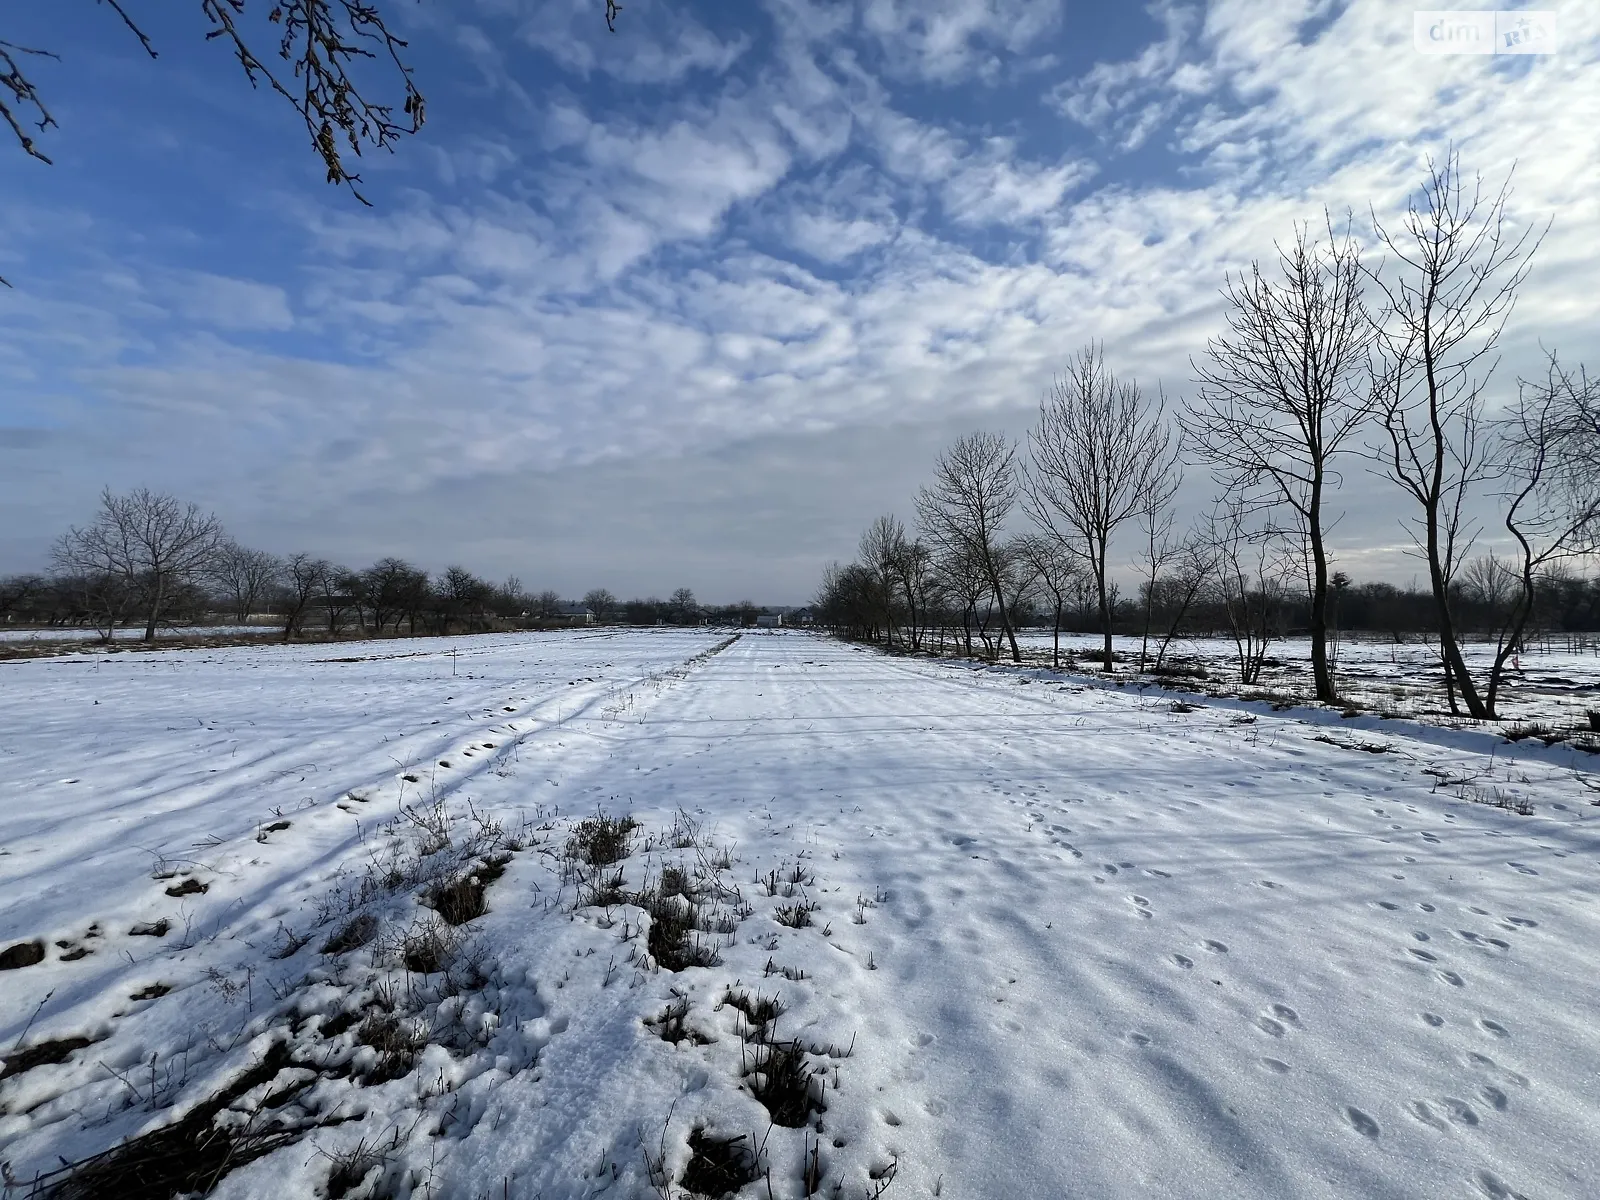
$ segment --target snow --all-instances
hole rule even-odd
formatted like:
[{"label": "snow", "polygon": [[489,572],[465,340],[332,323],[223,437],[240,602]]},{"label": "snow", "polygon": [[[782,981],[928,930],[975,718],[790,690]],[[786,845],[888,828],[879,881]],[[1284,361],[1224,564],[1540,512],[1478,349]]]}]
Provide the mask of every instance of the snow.
[{"label": "snow", "polygon": [[[95,1044],[0,1082],[0,1154],[22,1181],[174,1120],[288,1036],[304,1058],[236,1101],[224,1120],[301,1122],[300,1140],[224,1175],[216,1196],[321,1195],[335,1161],[372,1165],[350,1196],[656,1196],[647,1159],[681,1179],[694,1127],[762,1142],[774,1197],[798,1197],[812,1145],[830,1194],[969,1197],[1583,1196],[1599,1176],[1600,1048],[1591,987],[1600,932],[1600,815],[1566,751],[1400,722],[1224,701],[1184,704],[1044,672],[893,658],[804,633],[635,630],[463,638],[455,658],[436,640],[50,658],[0,664],[0,946],[42,938],[46,961],[0,974],[0,1047],[78,1035]],[[405,885],[348,907],[370,868],[396,863],[439,801],[455,816],[451,854],[467,854],[474,816],[526,834],[478,918],[455,933],[481,974],[464,985],[395,966],[396,941],[430,916]],[[641,953],[650,918],[634,904],[581,907],[564,849],[575,821],[599,811],[641,821],[633,855],[619,864],[631,891],[674,862],[711,871],[737,930],[715,942],[720,965],[659,970]],[[728,987],[783,999],[775,1036],[800,1039],[827,1087],[810,1129],[768,1125]],[[368,1017],[383,998],[430,1041],[399,1078],[361,1083],[376,1051],[318,1031],[342,1011]],[[386,933],[345,955],[320,952],[351,911],[372,912]],[[666,1042],[647,1026],[679,998],[702,1041]],[[809,927],[787,928],[774,915],[806,899],[818,906]],[[671,846],[686,814],[700,825],[699,848]],[[311,1085],[280,1107],[249,1115],[296,1081]],[[1531,817],[1474,801],[1530,801]],[[128,932],[166,918],[165,938]],[[208,890],[169,897],[188,878]]]},{"label": "snow", "polygon": [[[1438,646],[1417,634],[1402,642],[1369,636],[1346,635],[1337,641],[1335,660],[1337,686],[1344,699],[1363,708],[1432,720],[1447,718]],[[1585,727],[1584,707],[1600,709],[1600,642],[1589,634],[1557,635],[1534,643],[1509,666],[1497,709],[1504,720],[1564,723]],[[1267,652],[1269,662],[1257,684],[1244,690],[1294,699],[1313,695],[1309,638],[1274,639]],[[1239,690],[1235,644],[1225,637],[1187,637],[1173,640],[1166,663],[1204,667],[1210,683],[1188,684],[1205,690],[1214,683],[1234,692]],[[1464,660],[1482,686],[1493,662],[1496,647],[1483,641],[1466,641],[1462,647]],[[1063,634],[1059,640],[1062,659],[1099,652],[1103,644],[1100,635]],[[1018,638],[1030,661],[1050,662],[1052,634],[1031,629]],[[1142,639],[1120,635],[1114,638],[1114,651],[1136,667]],[[1147,653],[1152,662],[1159,647],[1159,638],[1152,638]],[[1080,660],[1091,671],[1096,662]]]}]

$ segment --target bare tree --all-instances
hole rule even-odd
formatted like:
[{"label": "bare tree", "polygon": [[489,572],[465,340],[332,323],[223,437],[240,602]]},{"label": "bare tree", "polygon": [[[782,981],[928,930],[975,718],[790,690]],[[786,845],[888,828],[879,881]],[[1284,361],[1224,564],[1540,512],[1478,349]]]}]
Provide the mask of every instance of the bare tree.
[{"label": "bare tree", "polygon": [[1336,703],[1336,689],[1328,652],[1328,496],[1337,479],[1337,458],[1352,449],[1351,439],[1370,418],[1375,403],[1366,371],[1373,327],[1362,301],[1363,275],[1359,247],[1347,227],[1341,236],[1327,219],[1326,245],[1300,225],[1289,247],[1278,246],[1278,280],[1269,279],[1258,262],[1226,284],[1229,332],[1208,342],[1206,361],[1196,367],[1200,394],[1182,423],[1187,442],[1211,465],[1220,483],[1243,496],[1252,507],[1288,506],[1303,544],[1310,603],[1311,660],[1317,700]]},{"label": "bare tree", "polygon": [[0,578],[0,619],[9,622],[15,613],[27,607],[30,601],[44,593],[48,586],[48,581],[42,576],[31,574],[21,574]]},{"label": "bare tree", "polygon": [[336,570],[327,560],[315,558],[303,552],[291,555],[283,564],[278,593],[278,600],[284,619],[284,640],[289,641],[300,632],[307,612],[323,589],[325,583],[336,575]]},{"label": "bare tree", "polygon": [[1259,514],[1235,495],[1219,502],[1205,520],[1202,536],[1212,558],[1208,573],[1236,649],[1236,660],[1242,686],[1258,683],[1272,639],[1278,637],[1292,555],[1285,551],[1282,531],[1258,520]]},{"label": "bare tree", "polygon": [[1122,525],[1142,513],[1161,510],[1169,503],[1178,483],[1176,452],[1161,399],[1147,403],[1135,381],[1119,381],[1105,362],[1101,346],[1092,343],[1079,352],[1041,402],[1040,419],[1030,438],[1032,464],[1026,494],[1027,509],[1038,524],[1063,544],[1083,551],[1095,584],[1103,636],[1103,670],[1113,671],[1113,603],[1108,581],[1108,561],[1111,539]]},{"label": "bare tree", "polygon": [[1059,637],[1066,603],[1082,573],[1081,556],[1070,551],[1055,538],[1034,533],[1013,540],[1014,551],[1027,562],[1035,578],[1037,587],[1051,601],[1053,638],[1052,651],[1052,666],[1060,668]]},{"label": "bare tree", "polygon": [[1142,674],[1146,670],[1158,585],[1162,571],[1166,564],[1180,552],[1181,544],[1172,534],[1174,515],[1169,504],[1145,509],[1138,516],[1142,536],[1139,560],[1144,566],[1144,577],[1141,584],[1143,615],[1139,669]]},{"label": "bare tree", "polygon": [[447,568],[430,591],[437,633],[448,634],[453,623],[460,622],[464,629],[483,628],[485,611],[489,606],[494,587],[465,568],[457,565]]},{"label": "bare tree", "polygon": [[880,609],[886,643],[893,647],[896,611],[896,592],[900,579],[900,561],[906,550],[906,535],[903,523],[894,514],[883,514],[874,520],[860,538],[857,560],[872,573],[874,578],[873,595]]},{"label": "bare tree", "polygon": [[672,620],[675,624],[686,625],[697,623],[700,617],[700,606],[691,589],[684,586],[675,590],[669,598],[668,603]]},{"label": "bare tree", "polygon": [[596,588],[584,595],[582,603],[593,614],[597,623],[604,623],[612,619],[618,607],[617,599],[608,589]]},{"label": "bare tree", "polygon": [[934,572],[938,587],[947,604],[951,606],[950,617],[959,616],[965,655],[970,657],[973,652],[972,638],[979,621],[978,609],[985,597],[993,595],[993,586],[985,569],[975,552],[957,546],[940,554],[934,561]]},{"label": "bare tree", "polygon": [[208,578],[231,606],[233,615],[240,625],[246,623],[260,601],[266,597],[280,577],[283,569],[283,562],[269,553],[247,548],[228,538],[220,543],[208,566]]},{"label": "bare tree", "polygon": [[1465,517],[1466,503],[1495,471],[1483,425],[1483,391],[1494,368],[1498,340],[1543,234],[1530,226],[1517,234],[1507,223],[1510,174],[1494,195],[1485,194],[1481,178],[1464,188],[1459,157],[1453,149],[1441,164],[1430,160],[1428,177],[1398,229],[1387,229],[1373,216],[1377,236],[1394,260],[1393,270],[1367,273],[1386,299],[1388,311],[1377,341],[1381,363],[1374,382],[1387,443],[1378,451],[1383,471],[1408,495],[1419,514],[1405,523],[1426,566],[1435,603],[1448,698],[1453,712],[1458,691],[1470,717],[1490,719],[1494,711],[1466,668],[1451,600],[1452,584],[1475,536]]},{"label": "bare tree", "polygon": [[1204,522],[1191,529],[1177,547],[1174,571],[1155,579],[1152,589],[1159,605],[1165,613],[1165,626],[1152,669],[1159,673],[1163,668],[1170,648],[1192,607],[1213,580],[1217,560],[1205,534],[1209,524]]},{"label": "bare tree", "polygon": [[900,588],[906,608],[911,650],[921,650],[924,629],[931,605],[930,593],[932,586],[932,553],[920,541],[904,539],[903,535],[892,559],[894,577]]},{"label": "bare tree", "polygon": [[546,621],[553,619],[558,615],[562,602],[560,594],[553,590],[547,589],[542,591],[532,598],[530,606],[531,615],[537,620]]},{"label": "bare tree", "polygon": [[158,626],[178,591],[207,574],[223,536],[219,522],[193,504],[184,505],[173,497],[141,488],[120,496],[106,488],[101,495],[101,509],[92,523],[83,529],[73,528],[58,541],[53,555],[59,568],[70,575],[116,579],[129,594],[137,595],[145,618],[144,641],[154,642]]},{"label": "bare tree", "polygon": [[1538,582],[1559,560],[1593,550],[1600,527],[1600,479],[1591,468],[1592,447],[1581,415],[1600,406],[1600,384],[1589,380],[1585,371],[1568,372],[1551,351],[1544,381],[1519,380],[1519,398],[1510,413],[1498,423],[1495,453],[1506,507],[1502,523],[1517,547],[1513,560],[1504,563],[1492,556],[1469,564],[1465,576],[1485,591],[1491,604],[1495,653],[1482,695],[1487,714],[1493,718],[1508,659],[1519,650],[1536,603]]},{"label": "bare tree", "polygon": [[937,460],[933,482],[920,489],[915,500],[919,521],[932,544],[947,556],[979,571],[999,608],[1002,633],[1009,639],[1013,660],[1020,661],[1020,650],[1005,607],[1000,541],[1005,523],[1017,500],[1018,487],[1014,444],[998,433],[978,432],[962,437]]}]

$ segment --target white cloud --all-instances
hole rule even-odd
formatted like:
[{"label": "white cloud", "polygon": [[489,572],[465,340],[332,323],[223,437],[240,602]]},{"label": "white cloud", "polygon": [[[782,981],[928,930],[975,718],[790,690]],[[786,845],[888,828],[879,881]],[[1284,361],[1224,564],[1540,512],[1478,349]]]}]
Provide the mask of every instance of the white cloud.
[{"label": "white cloud", "polygon": [[1059,0],[865,0],[862,19],[864,29],[875,37],[892,75],[949,84],[971,77],[994,79],[1003,71],[1002,55],[1018,55],[1059,25],[1062,6]]},{"label": "white cloud", "polygon": [[[753,79],[684,50],[664,77],[725,74],[706,90],[608,110],[577,92],[541,92],[542,127],[522,145],[505,129],[440,153],[451,199],[420,193],[381,212],[318,218],[315,262],[286,287],[194,272],[160,289],[125,271],[21,309],[0,292],[0,312],[88,370],[77,379],[113,412],[116,438],[170,476],[254,489],[263,508],[394,493],[437,494],[470,480],[715,451],[747,437],[1025,414],[1065,354],[1096,337],[1123,368],[1179,394],[1219,314],[1218,285],[1324,207],[1392,210],[1418,178],[1421,156],[1457,139],[1468,163],[1496,177],[1518,159],[1517,216],[1556,213],[1557,225],[1524,292],[1507,344],[1514,355],[1543,334],[1573,360],[1600,361],[1589,294],[1600,263],[1600,151],[1594,139],[1600,14],[1564,15],[1562,54],[1515,64],[1413,56],[1390,5],[1358,0],[1343,9],[1219,2],[1201,24],[1168,7],[1163,37],[1122,63],[1099,64],[1051,93],[1059,109],[1115,146],[1133,148],[1170,123],[1186,175],[1102,184],[1087,157],[1030,153],[1025,129],[997,135],[916,105],[867,70],[861,31],[882,39],[888,71],[940,83],[982,75],[989,61],[1042,49],[1057,5],[869,2],[863,7],[770,0],[780,45]],[[169,307],[219,330],[314,332],[326,340],[298,357],[158,331]],[[38,369],[13,347],[0,351],[8,381]],[[1030,236],[1002,260],[988,247],[1015,225]]]},{"label": "white cloud", "polygon": [[294,320],[287,295],[281,287],[252,281],[200,272],[184,272],[173,277],[170,283],[157,290],[167,292],[174,307],[189,320],[221,330],[266,332],[287,330],[293,326]]}]

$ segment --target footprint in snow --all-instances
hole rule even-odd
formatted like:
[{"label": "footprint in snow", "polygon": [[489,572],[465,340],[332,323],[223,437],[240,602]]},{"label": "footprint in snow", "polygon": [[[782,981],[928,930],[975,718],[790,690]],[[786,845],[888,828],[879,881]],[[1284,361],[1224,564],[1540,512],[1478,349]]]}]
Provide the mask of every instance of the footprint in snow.
[{"label": "footprint in snow", "polygon": [[1424,1011],[1421,1015],[1422,1020],[1431,1027],[1437,1028],[1445,1025],[1445,1020],[1443,1017],[1433,1013]]},{"label": "footprint in snow", "polygon": [[1511,916],[1507,918],[1508,923],[1513,926],[1520,928],[1536,928],[1538,923],[1534,920],[1522,917]]},{"label": "footprint in snow", "polygon": [[1276,1003],[1271,1006],[1271,1012],[1279,1019],[1293,1025],[1299,1025],[1299,1016],[1296,1010],[1286,1004]]},{"label": "footprint in snow", "polygon": [[1442,1132],[1447,1132],[1449,1127],[1446,1121],[1441,1116],[1434,1112],[1432,1107],[1424,1100],[1416,1099],[1406,1105],[1407,1112],[1415,1119],[1422,1123]]},{"label": "footprint in snow", "polygon": [[1378,901],[1376,906],[1389,911],[1394,911],[1398,909],[1399,905],[1392,902],[1384,901]]},{"label": "footprint in snow", "polygon": [[1532,876],[1536,876],[1540,874],[1536,869],[1514,862],[1508,862],[1507,865],[1512,867],[1522,874]]},{"label": "footprint in snow", "polygon": [[1493,1172],[1486,1169],[1479,1169],[1473,1173],[1472,1179],[1479,1192],[1490,1200],[1528,1200],[1527,1196],[1514,1190]]},{"label": "footprint in snow", "polygon": [[1378,1140],[1381,1130],[1377,1121],[1354,1106],[1346,1106],[1343,1111],[1344,1118],[1354,1130],[1363,1136],[1373,1140]]},{"label": "footprint in snow", "polygon": [[1437,961],[1437,956],[1428,951],[1415,948],[1410,948],[1409,953],[1416,958],[1422,961],[1431,963]]},{"label": "footprint in snow", "polygon": [[1508,1098],[1504,1092],[1498,1088],[1491,1085],[1486,1085],[1479,1089],[1479,1095],[1493,1108],[1497,1111],[1505,1111],[1508,1106]]},{"label": "footprint in snow", "polygon": [[1258,1064],[1264,1069],[1275,1074],[1283,1074],[1289,1072],[1290,1068],[1287,1063],[1272,1057],[1261,1057]]},{"label": "footprint in snow", "polygon": [[1497,1077],[1520,1087],[1527,1088],[1530,1083],[1528,1077],[1517,1072],[1501,1067],[1489,1056],[1470,1051],[1466,1058],[1469,1064],[1481,1070],[1494,1072]]},{"label": "footprint in snow", "polygon": [[1159,878],[1171,878],[1170,873],[1159,869],[1150,868],[1145,870],[1145,874]]},{"label": "footprint in snow", "polygon": [[1203,942],[1204,948],[1211,952],[1225,954],[1229,952],[1229,947],[1224,943],[1216,940],[1208,939]]},{"label": "footprint in snow", "polygon": [[1182,954],[1174,954],[1172,957],[1174,963],[1183,969],[1192,969],[1194,960]]},{"label": "footprint in snow", "polygon": [[1509,1036],[1509,1030],[1504,1026],[1497,1022],[1487,1019],[1480,1019],[1478,1023],[1485,1031],[1497,1037],[1504,1038]]},{"label": "footprint in snow", "polygon": [[1460,988],[1464,986],[1464,981],[1460,975],[1452,971],[1442,970],[1437,973],[1442,980],[1454,987]]},{"label": "footprint in snow", "polygon": [[1272,1037],[1279,1038],[1283,1037],[1286,1031],[1285,1026],[1272,1018],[1263,1015],[1257,1017],[1255,1023],[1258,1028]]}]

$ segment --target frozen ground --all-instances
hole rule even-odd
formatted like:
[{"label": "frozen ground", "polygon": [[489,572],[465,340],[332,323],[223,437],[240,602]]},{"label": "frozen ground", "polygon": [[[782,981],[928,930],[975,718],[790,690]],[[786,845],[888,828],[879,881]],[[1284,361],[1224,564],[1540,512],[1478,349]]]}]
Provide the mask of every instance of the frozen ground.
[{"label": "frozen ground", "polygon": [[[44,961],[0,973],[0,1046],[56,1052],[0,1054],[0,1157],[18,1183],[160,1127],[229,1130],[216,1196],[648,1197],[708,1178],[707,1138],[753,1137],[775,1198],[819,1194],[974,1197],[1588,1197],[1600,1173],[1600,1040],[1592,993],[1600,935],[1600,817],[1568,751],[1369,717],[1349,722],[1224,700],[1194,708],[1032,672],[890,658],[805,635],[648,631],[475,638],[454,662],[431,640],[334,658],[319,646],[40,659],[0,665],[0,948],[39,940]],[[629,901],[670,878],[694,898],[716,965],[664,971],[646,953],[666,924]],[[591,870],[568,854],[575,819],[631,812],[643,824],[619,865]],[[441,926],[418,895],[510,854],[479,918]],[[804,1126],[775,1124],[754,1092],[798,1101]],[[771,1056],[791,1046],[802,1086],[784,1094]],[[776,994],[785,1008],[773,1024],[744,1014]],[[146,1166],[175,1155],[146,1139]],[[1534,806],[1522,817],[1481,800]]]}]

